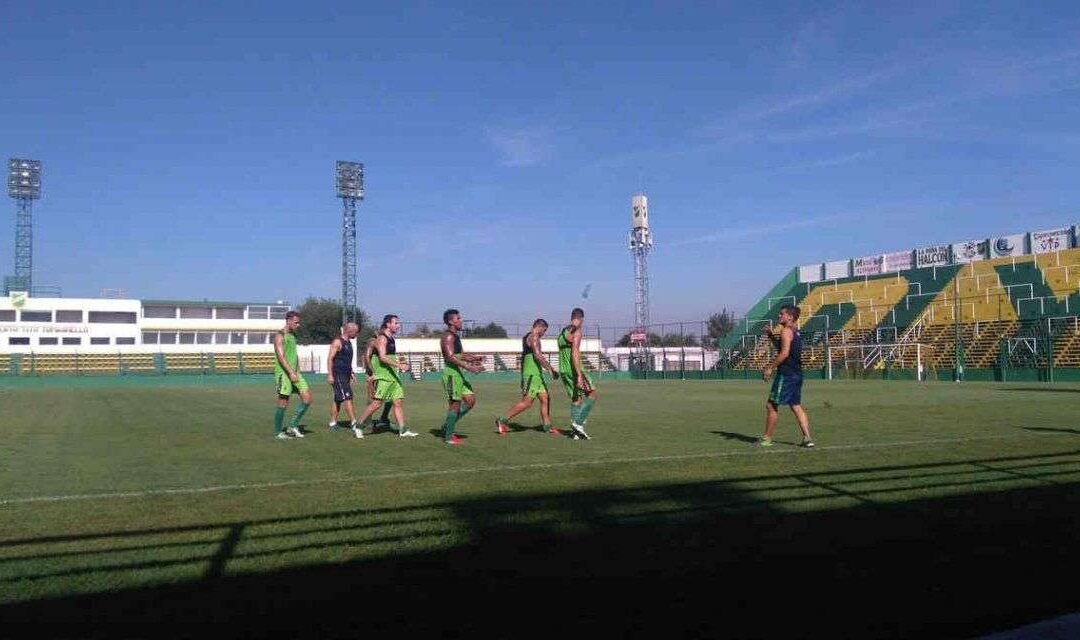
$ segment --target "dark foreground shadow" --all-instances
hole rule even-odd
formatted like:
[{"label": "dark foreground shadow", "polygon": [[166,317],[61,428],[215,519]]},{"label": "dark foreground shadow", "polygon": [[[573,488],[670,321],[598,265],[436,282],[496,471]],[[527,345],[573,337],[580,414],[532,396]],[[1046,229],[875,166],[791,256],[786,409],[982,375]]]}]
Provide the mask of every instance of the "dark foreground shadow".
[{"label": "dark foreground shadow", "polygon": [[1037,387],[1000,387],[995,390],[999,391],[1020,392],[1060,393],[1080,393],[1080,388],[1066,388],[1051,386],[1041,386]]},{"label": "dark foreground shadow", "polygon": [[1080,435],[1080,430],[1077,429],[1063,428],[1035,427],[1023,427],[1024,430],[1036,432],[1048,432],[1055,433],[1076,434]]},{"label": "dark foreground shadow", "polygon": [[[466,528],[469,542],[440,552],[395,554],[377,559],[298,568],[251,575],[229,575],[230,560],[352,543],[379,526],[407,527],[430,519],[431,505],[309,515],[256,522],[217,522],[208,525],[4,541],[50,561],[17,579],[28,585],[60,575],[155,568],[151,566],[84,562],[96,556],[136,548],[172,547],[162,557],[175,558],[186,536],[211,531],[218,550],[178,561],[206,567],[203,580],[0,606],[5,635],[179,637],[195,635],[320,637],[508,637],[567,634],[601,637],[969,637],[1080,609],[1080,597],[1069,587],[1080,565],[1075,523],[1080,504],[1080,486],[1057,479],[1078,477],[1080,451],[1059,454],[989,458],[950,463],[867,468],[626,489],[526,495],[499,495],[436,505],[446,519]],[[889,497],[914,488],[958,487],[966,496],[891,503]],[[1002,491],[994,488],[1019,477],[1052,485]],[[302,546],[282,548],[279,540],[261,550],[248,540],[286,536]],[[807,499],[833,500],[831,508],[801,513]],[[80,553],[79,563],[61,571],[63,553]],[[287,529],[288,533],[262,534],[260,527]]]}]

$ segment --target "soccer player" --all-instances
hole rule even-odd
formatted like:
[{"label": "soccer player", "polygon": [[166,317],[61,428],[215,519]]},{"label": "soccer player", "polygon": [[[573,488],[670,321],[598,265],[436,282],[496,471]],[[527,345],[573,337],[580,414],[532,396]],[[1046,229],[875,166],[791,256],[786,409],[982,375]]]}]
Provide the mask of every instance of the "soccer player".
[{"label": "soccer player", "polygon": [[560,331],[557,341],[559,356],[559,375],[570,398],[572,423],[571,428],[575,439],[591,439],[584,428],[595,402],[597,395],[590,379],[582,366],[580,347],[583,334],[584,312],[580,307],[572,310],[570,324]]},{"label": "soccer player", "polygon": [[558,436],[562,433],[551,424],[548,387],[543,375],[544,368],[549,371],[553,379],[558,379],[559,375],[542,352],[541,339],[549,328],[546,320],[539,318],[534,321],[531,331],[522,337],[521,400],[510,408],[507,415],[496,419],[496,431],[500,434],[507,434],[509,430],[509,420],[533,406],[535,398],[539,398],[543,430],[547,433]]},{"label": "soccer player", "polygon": [[[366,343],[362,361],[367,378],[366,383],[369,401],[375,400],[376,382],[373,371],[371,367],[371,359],[375,352],[376,337],[373,337]],[[390,424],[389,415],[393,406],[393,402],[386,402],[383,406],[383,410],[379,419],[373,422],[373,431],[382,428],[390,429]]]},{"label": "soccer player", "polygon": [[400,330],[400,321],[397,315],[389,314],[384,317],[375,341],[375,350],[369,362],[376,382],[374,398],[368,405],[353,431],[356,438],[363,438],[362,426],[385,402],[391,402],[398,427],[398,436],[403,437],[415,437],[419,434],[407,429],[403,405],[404,391],[398,372],[410,370],[407,361],[399,359],[396,353],[396,342],[394,337]]},{"label": "soccer player", "polygon": [[330,410],[330,430],[336,430],[340,411],[343,405],[353,427],[357,426],[356,417],[353,401],[353,393],[351,385],[357,379],[353,370],[353,346],[352,342],[359,330],[359,325],[349,322],[343,327],[341,334],[331,342],[327,360],[327,380],[333,392],[333,403]]},{"label": "soccer player", "polygon": [[476,405],[476,395],[469,381],[465,378],[463,370],[475,373],[482,371],[482,356],[464,353],[460,337],[463,322],[460,313],[457,309],[447,309],[443,315],[443,320],[448,329],[447,333],[440,340],[441,351],[445,362],[442,381],[448,402],[448,408],[443,427],[444,442],[449,445],[459,445],[464,442],[455,433],[456,424]]},{"label": "soccer player", "polygon": [[776,373],[766,404],[765,433],[759,441],[759,446],[773,446],[773,437],[779,418],[779,405],[789,405],[797,420],[803,439],[800,446],[808,448],[815,447],[811,437],[808,417],[801,403],[801,390],[803,381],[801,357],[802,339],[797,326],[801,311],[798,306],[784,305],[779,312],[779,329],[766,326],[764,332],[778,347],[779,351],[773,360],[762,372],[766,381]]},{"label": "soccer player", "polygon": [[[307,382],[300,374],[295,333],[301,322],[300,314],[295,309],[286,313],[284,329],[274,335],[275,367],[275,374],[278,396],[275,420],[276,438],[280,440],[305,437],[299,423],[311,405],[312,398]],[[300,395],[301,403],[288,427],[285,427],[285,416],[290,397],[295,393]]]}]

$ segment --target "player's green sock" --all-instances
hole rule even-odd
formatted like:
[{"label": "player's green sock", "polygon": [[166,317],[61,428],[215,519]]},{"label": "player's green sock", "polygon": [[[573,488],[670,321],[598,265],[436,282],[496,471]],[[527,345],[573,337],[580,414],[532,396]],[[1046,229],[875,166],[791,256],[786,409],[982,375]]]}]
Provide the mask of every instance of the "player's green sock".
[{"label": "player's green sock", "polygon": [[458,419],[459,421],[470,411],[472,407],[462,402],[458,415]]},{"label": "player's green sock", "polygon": [[545,433],[550,433],[552,430],[553,426],[549,423],[550,424],[544,424],[543,423],[542,428]]},{"label": "player's green sock", "polygon": [[386,402],[384,404],[381,416],[379,422],[385,423],[389,423],[389,415],[392,410],[393,406],[393,402]]},{"label": "player's green sock", "polygon": [[290,424],[291,428],[299,428],[301,420],[306,413],[310,406],[310,403],[301,403],[296,412]]},{"label": "player's green sock", "polygon": [[570,415],[571,413],[572,423],[576,424],[580,424],[579,419],[579,414],[582,406],[575,404],[571,404]]},{"label": "player's green sock", "polygon": [[583,426],[587,420],[592,408],[594,404],[594,400],[588,397],[583,403],[578,414],[578,424]]},{"label": "player's green sock", "polygon": [[454,433],[456,424],[460,417],[459,413],[454,411],[448,411],[446,415],[446,420],[443,427],[444,440],[450,440]]},{"label": "player's green sock", "polygon": [[281,433],[284,428],[284,421],[286,413],[286,408],[282,407],[277,407],[275,414],[274,420],[275,428],[275,433]]}]

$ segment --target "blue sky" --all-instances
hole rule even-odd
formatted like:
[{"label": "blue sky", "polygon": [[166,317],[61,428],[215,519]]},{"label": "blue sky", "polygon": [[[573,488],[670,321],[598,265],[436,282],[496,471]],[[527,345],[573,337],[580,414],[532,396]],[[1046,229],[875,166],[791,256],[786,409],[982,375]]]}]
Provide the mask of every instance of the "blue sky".
[{"label": "blue sky", "polygon": [[[36,208],[35,282],[61,286],[65,295],[97,295],[102,288],[123,288],[129,296],[300,301],[306,296],[340,294],[339,209],[332,187],[335,159],[365,162],[369,195],[360,210],[361,303],[375,315],[395,310],[408,320],[431,320],[447,305],[460,306],[469,317],[510,321],[561,317],[590,282],[589,318],[610,324],[632,318],[632,264],[626,248],[630,196],[645,188],[658,245],[651,259],[653,320],[696,319],[724,306],[744,311],[793,265],[1080,222],[1080,2],[728,3],[23,3],[0,1],[0,155],[39,158],[45,163],[44,197]],[[12,217],[0,229],[0,272],[12,271]]]}]

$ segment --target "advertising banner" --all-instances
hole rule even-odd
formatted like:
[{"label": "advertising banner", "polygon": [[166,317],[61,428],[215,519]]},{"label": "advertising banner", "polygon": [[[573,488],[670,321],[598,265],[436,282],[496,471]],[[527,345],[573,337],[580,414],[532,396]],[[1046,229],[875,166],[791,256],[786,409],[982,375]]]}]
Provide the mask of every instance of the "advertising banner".
[{"label": "advertising banner", "polygon": [[954,263],[967,263],[985,259],[987,255],[987,250],[988,240],[972,241],[952,244],[952,259]]},{"label": "advertising banner", "polygon": [[880,254],[876,255],[868,256],[855,259],[853,263],[853,272],[855,276],[860,276],[877,275],[882,273],[883,260],[884,256]]},{"label": "advertising banner", "polygon": [[799,282],[806,283],[817,282],[822,279],[822,264],[815,264],[813,265],[805,265],[799,267]]},{"label": "advertising banner", "polygon": [[851,260],[844,260],[840,261],[835,261],[824,263],[824,278],[828,280],[841,279],[851,277]]},{"label": "advertising banner", "polygon": [[909,250],[888,253],[883,256],[883,272],[893,272],[907,270],[913,268],[913,252]]},{"label": "advertising banner", "polygon": [[1044,253],[1067,249],[1071,247],[1070,236],[1072,231],[1068,228],[1063,228],[1059,229],[1031,232],[1030,236],[1031,240],[1031,249],[1033,253]]},{"label": "advertising banner", "polygon": [[1023,255],[1027,253],[1025,245],[1026,241],[1025,234],[1014,234],[990,239],[990,258],[998,258]]},{"label": "advertising banner", "polygon": [[945,244],[922,248],[916,251],[917,259],[917,267],[940,266],[944,266],[950,264],[951,260],[951,250],[950,245]]}]

